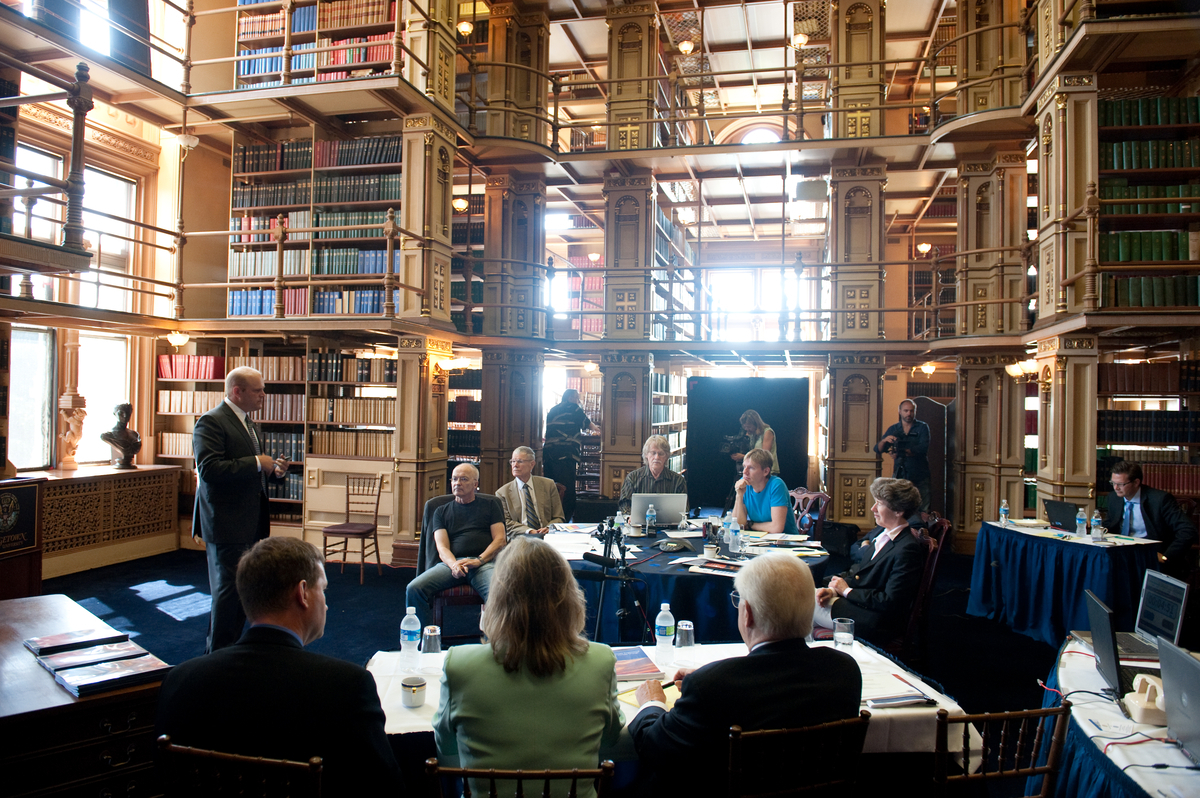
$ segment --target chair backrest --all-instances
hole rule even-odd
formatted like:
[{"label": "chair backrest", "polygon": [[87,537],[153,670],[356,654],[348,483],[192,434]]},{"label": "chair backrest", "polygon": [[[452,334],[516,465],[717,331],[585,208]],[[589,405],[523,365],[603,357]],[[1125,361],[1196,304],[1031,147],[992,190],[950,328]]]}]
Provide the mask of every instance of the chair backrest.
[{"label": "chair backrest", "polygon": [[[801,533],[809,535],[812,540],[820,541],[827,510],[831,497],[823,492],[809,491],[804,488],[795,488],[788,493],[791,498],[792,509]],[[811,511],[814,502],[818,502],[818,507],[815,519]]]},{"label": "chair backrest", "polygon": [[927,611],[936,577],[937,568],[951,525],[948,519],[939,518],[932,521],[927,533],[921,533],[919,537],[927,547],[927,556],[921,580],[916,594],[906,630],[905,639],[910,641],[914,638]]},{"label": "chair backrest", "polygon": [[[418,556],[416,573],[420,574],[440,561],[433,540],[433,531],[432,524],[434,514],[438,507],[448,503],[454,499],[453,494],[445,494],[428,499],[424,507],[421,528],[421,535],[418,547]],[[476,492],[476,498],[499,502],[499,498],[494,495]]]},{"label": "chair backrest", "polygon": [[321,757],[313,757],[306,762],[247,756],[173,744],[167,734],[157,738],[161,761],[165,767],[168,784],[167,795],[206,798],[210,796],[245,796],[249,798],[317,798],[321,796],[323,763]]},{"label": "chair backrest", "polygon": [[[512,770],[474,768],[449,768],[439,766],[436,758],[426,759],[426,774],[436,786],[434,795],[443,796],[442,778],[463,778],[463,796],[471,798],[475,786],[470,782],[473,778],[481,791],[486,779],[488,796],[500,796],[499,788],[512,789],[515,796],[534,795],[551,796],[551,782],[570,782],[564,785],[568,798],[576,798],[579,785],[595,782],[595,795],[601,798],[609,793],[615,765],[609,760],[602,761],[598,769]],[[541,788],[525,789],[524,782],[541,783]],[[555,790],[554,794],[561,795],[561,790]]]},{"label": "chair backrest", "polygon": [[377,524],[380,499],[383,480],[382,475],[366,476],[355,476],[347,475],[346,480],[347,485],[346,496],[346,515],[345,522],[350,524],[352,516],[371,516],[373,524]]},{"label": "chair backrest", "polygon": [[[1043,798],[1054,794],[1054,787],[1070,714],[1071,701],[1063,701],[1060,707],[1012,712],[951,716],[944,708],[937,712],[934,781],[943,795],[953,785],[966,786],[1000,779],[1042,777],[1040,791],[1034,794]],[[978,768],[962,774],[951,774],[951,761],[960,755],[963,762],[981,762]],[[961,749],[952,752],[949,748],[950,726],[962,726]],[[980,727],[981,745],[979,751],[971,751],[970,724]]]},{"label": "chair backrest", "polygon": [[854,783],[871,714],[863,709],[857,717],[803,728],[745,731],[735,725],[730,728],[728,795],[732,798],[746,798],[757,795],[845,795]]}]

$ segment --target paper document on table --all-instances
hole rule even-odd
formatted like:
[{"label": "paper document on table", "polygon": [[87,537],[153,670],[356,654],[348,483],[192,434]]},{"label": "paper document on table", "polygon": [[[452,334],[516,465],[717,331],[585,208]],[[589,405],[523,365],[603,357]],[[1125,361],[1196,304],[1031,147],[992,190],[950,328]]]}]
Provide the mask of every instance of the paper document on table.
[{"label": "paper document on table", "polygon": [[583,553],[591,551],[598,551],[598,542],[587,536],[568,533],[546,533],[544,540],[568,560],[581,560]]},{"label": "paper document on table", "polygon": [[[666,697],[665,703],[668,709],[671,709],[680,696],[679,687],[673,684],[663,689]],[[635,687],[630,689],[621,691],[618,695],[619,700],[635,708],[639,707],[635,692],[637,688]]]},{"label": "paper document on table", "polygon": [[703,531],[698,529],[689,528],[685,529],[665,529],[664,532],[667,537],[672,539],[689,538],[699,538],[704,537]]},{"label": "paper document on table", "polygon": [[596,530],[597,524],[588,524],[559,523],[552,525],[552,529],[556,532],[579,534],[589,534]]},{"label": "paper document on table", "polygon": [[752,531],[743,533],[744,537],[747,537],[757,541],[772,542],[791,542],[795,543],[808,541],[809,536],[801,534],[773,533],[758,533]]},{"label": "paper document on table", "polygon": [[935,703],[926,693],[898,674],[889,672],[863,672],[862,677],[863,684],[861,701],[872,708],[916,704]]}]

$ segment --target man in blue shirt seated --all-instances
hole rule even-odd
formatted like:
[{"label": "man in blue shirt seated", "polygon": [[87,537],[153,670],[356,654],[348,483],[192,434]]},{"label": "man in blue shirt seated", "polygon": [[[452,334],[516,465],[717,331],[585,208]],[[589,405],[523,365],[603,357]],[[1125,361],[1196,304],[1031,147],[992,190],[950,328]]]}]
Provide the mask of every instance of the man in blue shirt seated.
[{"label": "man in blue shirt seated", "polygon": [[790,505],[788,490],[782,479],[771,474],[773,459],[768,451],[758,448],[747,452],[742,462],[743,476],[735,484],[735,500],[733,515],[743,529],[772,533],[799,534],[799,529]]},{"label": "man in blue shirt seated", "polygon": [[385,718],[372,675],[359,665],[305,651],[303,647],[321,637],[326,623],[326,579],[322,553],[308,542],[279,536],[262,540],[241,557],[236,572],[237,591],[251,626],[235,644],[176,666],[164,680],[158,704],[157,730],[179,744],[250,756],[305,761],[315,756],[323,758],[323,787],[326,795],[399,795],[400,772],[385,733]]},{"label": "man in blue shirt seated", "polygon": [[804,640],[811,630],[816,588],[810,570],[800,559],[782,553],[755,556],[736,576],[731,597],[738,610],[738,631],[751,652],[746,656],[721,660],[692,671],[681,669],[670,678],[681,681],[680,697],[668,712],[662,687],[656,679],[645,682],[635,692],[641,709],[628,725],[640,761],[639,792],[649,795],[714,795],[712,764],[723,766],[729,759],[729,728],[736,724],[746,730],[795,728],[858,716],[862,681],[858,665],[850,655],[827,647],[809,647]]}]

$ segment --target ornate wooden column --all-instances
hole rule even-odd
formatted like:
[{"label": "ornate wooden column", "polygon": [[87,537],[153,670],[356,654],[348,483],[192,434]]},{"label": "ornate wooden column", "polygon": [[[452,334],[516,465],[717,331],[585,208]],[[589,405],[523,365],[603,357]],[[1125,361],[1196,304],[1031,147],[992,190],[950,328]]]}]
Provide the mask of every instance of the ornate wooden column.
[{"label": "ornate wooden column", "polygon": [[407,45],[425,61],[428,70],[411,58],[405,57],[403,61],[404,78],[414,86],[421,89],[451,115],[455,114],[455,63],[457,48],[456,31],[458,3],[453,0],[413,0],[428,16],[428,20],[409,2],[400,3],[400,8],[406,19]]},{"label": "ornate wooden column", "polygon": [[485,197],[484,325],[484,334],[544,338],[547,326],[544,299],[544,272],[534,263],[540,263],[545,249],[544,215],[545,211],[545,184],[542,178],[511,173],[492,176],[487,179]]},{"label": "ornate wooden column", "polygon": [[546,121],[546,99],[549,93],[548,80],[542,76],[549,72],[549,20],[545,10],[524,8],[524,4],[506,2],[490,5],[488,61],[512,64],[517,68],[488,67],[487,95],[489,110],[487,117],[487,135],[521,139],[547,144],[549,135]]},{"label": "ornate wooden column", "polygon": [[1036,359],[1040,384],[1038,478],[1039,514],[1045,498],[1074,502],[1085,507],[1089,515],[1094,508],[1096,477],[1096,461],[1098,341],[1094,334],[1069,334],[1044,339],[1038,342]]},{"label": "ornate wooden column", "polygon": [[884,260],[884,208],[883,195],[886,184],[885,166],[850,167],[834,165],[830,187],[830,267],[834,314],[831,336],[838,339],[876,339],[885,337],[882,314],[866,312],[882,305],[884,269],[875,264]]},{"label": "ornate wooden column", "polygon": [[652,328],[649,317],[640,313],[651,309],[649,294],[651,289],[649,267],[653,264],[655,180],[649,174],[628,176],[606,177],[604,187],[606,206],[605,255],[607,266],[604,279],[604,311],[628,311],[622,315],[605,315],[605,339],[648,339]]},{"label": "ornate wooden column", "polygon": [[[1019,105],[1022,99],[1021,70],[1025,63],[1026,50],[1025,37],[1018,27],[985,31],[961,40],[957,48],[957,82],[966,83],[1001,76],[999,79],[970,86],[959,93],[958,115]],[[977,0],[972,4],[958,7],[959,34],[966,34],[996,25],[1021,21],[1024,5],[1016,0]],[[937,65],[944,66],[952,59],[942,58]],[[952,85],[949,79],[939,90],[949,89]]]},{"label": "ornate wooden column", "polygon": [[481,476],[480,490],[491,493],[511,479],[509,461],[512,450],[518,446],[528,446],[537,452],[541,450],[543,413],[542,402],[542,376],[544,365],[544,355],[541,349],[484,348],[483,357]]},{"label": "ornate wooden column", "polygon": [[654,118],[654,83],[651,79],[657,76],[658,28],[657,16],[658,10],[655,2],[641,2],[627,5],[610,4],[605,10],[609,29],[608,48],[609,78],[622,81],[609,86],[607,148],[611,150],[647,149],[655,146],[653,125],[645,121]]},{"label": "ornate wooden column", "polygon": [[651,431],[650,409],[651,393],[649,375],[653,369],[653,354],[641,352],[611,352],[603,354],[600,369],[603,378],[602,447],[600,491],[616,500],[627,473],[641,466],[641,448]]},{"label": "ornate wooden column", "polygon": [[873,501],[869,492],[869,486],[879,473],[879,460],[872,447],[882,435],[881,417],[882,382],[885,364],[883,355],[831,355],[829,359],[827,412],[828,444],[825,483],[833,499],[827,517],[832,520],[855,524],[866,531],[875,525],[870,509]]},{"label": "ornate wooden column", "polygon": [[834,71],[831,83],[831,106],[840,112],[829,114],[826,123],[826,138],[851,138],[884,135],[882,104],[884,99],[887,64],[866,63],[885,59],[884,45],[886,0],[833,0],[830,4],[830,58],[833,63],[848,63],[865,62],[857,66],[845,66]]},{"label": "ornate wooden column", "polygon": [[450,308],[449,283],[451,271],[451,216],[452,182],[456,135],[448,126],[432,115],[405,118],[403,187],[404,191],[399,215],[401,228],[423,236],[425,241],[404,239],[395,256],[395,272],[400,284],[422,287],[424,296],[400,289],[395,311],[397,317],[424,317],[442,321],[450,328]]}]

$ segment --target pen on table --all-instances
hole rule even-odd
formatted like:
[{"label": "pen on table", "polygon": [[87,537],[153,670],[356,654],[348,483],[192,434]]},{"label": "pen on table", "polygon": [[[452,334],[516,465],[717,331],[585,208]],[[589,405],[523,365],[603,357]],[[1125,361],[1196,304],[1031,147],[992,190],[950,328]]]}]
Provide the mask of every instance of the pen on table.
[{"label": "pen on table", "polygon": [[911,688],[925,697],[930,704],[936,704],[936,700],[931,697],[922,690],[899,674],[893,674],[896,678]]},{"label": "pen on table", "polygon": [[1103,728],[1099,725],[1095,719],[1093,719],[1089,718],[1089,722],[1096,727],[1098,731],[1103,731]]}]

